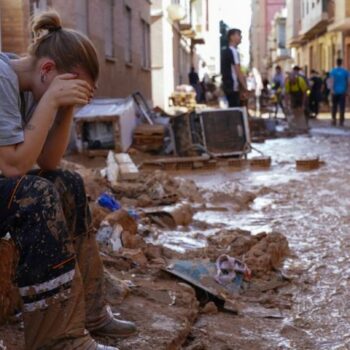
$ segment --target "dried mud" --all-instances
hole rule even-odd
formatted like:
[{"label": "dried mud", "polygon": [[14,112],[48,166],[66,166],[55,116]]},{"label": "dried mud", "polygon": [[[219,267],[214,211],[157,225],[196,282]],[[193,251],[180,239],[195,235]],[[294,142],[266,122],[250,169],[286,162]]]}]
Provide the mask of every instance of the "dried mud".
[{"label": "dried mud", "polygon": [[[101,339],[101,342],[118,345],[121,350],[163,349],[212,350],[245,349],[249,350],[284,349],[312,350],[347,349],[350,343],[348,302],[349,298],[349,235],[350,189],[348,185],[350,169],[348,150],[350,146],[350,132],[339,135],[318,126],[311,137],[301,137],[269,141],[257,147],[274,160],[270,170],[251,171],[246,169],[233,172],[227,169],[180,174],[184,180],[159,172],[153,177],[149,175],[136,184],[125,184],[111,189],[126,206],[147,207],[185,200],[192,203],[195,213],[192,224],[168,231],[143,218],[139,222],[137,235],[140,239],[118,252],[101,251],[105,267],[107,298],[113,309],[122,317],[135,321],[139,330],[138,335],[125,339]],[[162,271],[170,259],[200,259],[207,257],[213,261],[223,253],[243,259],[253,271],[251,283],[245,283],[242,292],[226,306],[216,300]],[[22,332],[18,323],[0,327],[0,337],[10,349],[23,350]],[[309,152],[319,155],[326,165],[312,172],[300,172],[295,167],[295,160]],[[107,214],[98,208],[93,209],[96,228]],[[134,223],[124,218],[124,230],[134,236]],[[92,188],[100,186],[92,180]]]}]

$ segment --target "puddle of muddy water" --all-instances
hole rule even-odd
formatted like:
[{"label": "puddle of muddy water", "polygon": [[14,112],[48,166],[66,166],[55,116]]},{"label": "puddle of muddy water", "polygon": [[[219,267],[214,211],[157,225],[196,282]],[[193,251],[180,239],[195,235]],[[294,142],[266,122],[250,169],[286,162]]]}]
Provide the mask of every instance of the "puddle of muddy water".
[{"label": "puddle of muddy water", "polygon": [[[350,180],[350,132],[337,132],[327,133],[327,129],[316,129],[312,137],[303,136],[291,139],[272,140],[255,146],[262,152],[273,159],[272,167],[268,170],[260,171],[232,171],[225,169],[216,172],[182,173],[181,177],[193,179],[205,191],[226,191],[238,189],[231,184],[237,184],[246,191],[250,191],[258,196],[243,210],[234,210],[230,202],[224,202],[219,205],[228,208],[228,212],[199,212],[194,216],[195,220],[212,224],[219,224],[231,228],[247,229],[253,233],[278,231],[287,237],[294,256],[288,260],[286,266],[295,279],[290,289],[293,293],[293,305],[283,322],[278,320],[269,321],[258,319],[249,322],[249,333],[246,322],[235,321],[241,330],[240,339],[247,344],[253,339],[261,345],[256,349],[350,349]],[[202,247],[206,238],[199,240],[189,232],[178,232],[167,242],[169,247],[174,248],[174,244],[185,249]],[[294,161],[307,155],[318,155],[326,164],[317,170],[304,172],[296,170]],[[261,338],[261,329],[268,338]],[[204,237],[209,233],[202,232]],[[171,233],[166,233],[169,239]]]}]

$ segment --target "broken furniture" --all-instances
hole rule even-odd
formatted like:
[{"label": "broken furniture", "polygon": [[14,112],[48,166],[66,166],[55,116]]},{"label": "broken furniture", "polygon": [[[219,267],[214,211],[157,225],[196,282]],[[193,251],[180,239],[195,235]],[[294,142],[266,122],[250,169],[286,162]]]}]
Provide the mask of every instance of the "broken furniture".
[{"label": "broken furniture", "polygon": [[236,156],[241,157],[246,155],[251,150],[250,145],[250,135],[246,109],[242,108],[214,109],[207,108],[205,109],[199,109],[190,113],[185,113],[171,119],[172,126],[174,133],[176,150],[176,154],[182,156],[193,156],[199,153],[207,153],[215,157],[230,156]]},{"label": "broken furniture", "polygon": [[164,144],[165,132],[166,131],[165,126],[158,124],[153,125],[147,124],[141,124],[136,127],[134,131],[133,140],[133,147],[143,152],[154,151],[158,152],[163,148]]},{"label": "broken furniture", "polygon": [[75,122],[77,141],[78,152],[93,156],[99,155],[104,156],[108,155],[108,150],[113,150],[118,153],[127,151],[132,143],[132,135],[137,123],[135,107],[133,97],[123,99],[95,99],[89,104],[77,111],[74,118]]},{"label": "broken furniture", "polygon": [[138,125],[134,132],[134,147],[142,151],[161,152],[169,154],[174,152],[174,138],[170,123],[170,118],[160,109],[151,109],[146,100],[140,92],[137,92],[132,95],[141,124]]}]

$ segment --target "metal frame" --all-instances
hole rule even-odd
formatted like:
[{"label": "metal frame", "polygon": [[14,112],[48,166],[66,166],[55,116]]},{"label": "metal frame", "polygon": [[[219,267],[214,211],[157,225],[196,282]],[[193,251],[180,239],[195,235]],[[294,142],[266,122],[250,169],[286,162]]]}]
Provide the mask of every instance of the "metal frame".
[{"label": "metal frame", "polygon": [[202,138],[203,138],[204,147],[207,148],[207,140],[206,140],[204,124],[203,117],[203,112],[213,112],[232,111],[239,111],[242,113],[243,117],[243,124],[246,141],[244,148],[244,150],[235,152],[213,153],[208,150],[209,153],[213,155],[218,157],[225,156],[230,156],[245,155],[251,151],[251,143],[249,126],[248,119],[247,111],[245,107],[233,107],[235,108],[219,109],[213,109],[201,111],[199,114],[200,118]]}]

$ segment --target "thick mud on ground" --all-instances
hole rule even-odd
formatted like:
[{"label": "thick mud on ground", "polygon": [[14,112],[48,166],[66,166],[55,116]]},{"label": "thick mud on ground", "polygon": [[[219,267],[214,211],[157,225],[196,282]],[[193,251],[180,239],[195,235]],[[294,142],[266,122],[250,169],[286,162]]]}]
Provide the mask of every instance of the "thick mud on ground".
[{"label": "thick mud on ground", "polygon": [[[160,230],[147,237],[147,241],[159,246],[124,250],[122,256],[110,256],[102,254],[106,269],[107,299],[115,312],[120,312],[122,317],[135,321],[140,332],[132,338],[109,342],[123,350],[179,350],[265,350],[269,349],[288,350],[335,350],[350,349],[350,131],[346,129],[328,128],[317,122],[309,135],[286,139],[269,140],[262,144],[254,144],[255,148],[272,158],[271,169],[261,170],[224,168],[215,170],[173,174],[195,181],[200,189],[201,203],[195,204],[193,221],[189,227],[179,227],[175,230]],[[288,239],[290,254],[284,264],[283,273],[285,283],[275,280],[267,282],[264,293],[252,288],[244,293],[237,306],[238,314],[219,309],[212,303],[203,304],[192,288],[162,271],[166,258],[183,257],[189,259],[218,254],[229,245],[233,235],[241,235],[243,245],[266,236],[261,232],[282,234]],[[21,324],[0,327],[0,348],[23,350],[23,335]],[[297,171],[295,164],[296,159],[317,155],[326,163],[318,169],[311,171]],[[187,186],[183,193],[192,191]]]},{"label": "thick mud on ground", "polygon": [[[196,183],[201,187],[215,191],[221,191],[227,196],[237,188],[237,184],[246,191],[251,191],[258,194],[249,209],[229,214],[224,212],[210,214],[210,222],[225,223],[235,228],[246,229],[256,233],[274,231],[284,234],[287,238],[293,255],[285,264],[288,274],[293,277],[293,284],[281,291],[281,296],[290,294],[292,298],[291,309],[283,311],[284,317],[278,320],[274,319],[242,317],[228,318],[226,322],[232,332],[221,328],[215,330],[215,321],[201,318],[196,326],[200,329],[205,322],[210,322],[214,338],[231,339],[233,349],[350,349],[350,189],[350,133],[336,128],[315,128],[309,136],[301,136],[296,138],[272,140],[254,146],[273,159],[272,169],[264,171],[247,171],[233,173],[199,174],[195,176]],[[318,155],[327,163],[317,170],[304,172],[296,170],[294,160],[307,155]],[[196,214],[196,219],[208,219],[207,214]],[[221,201],[221,206],[225,206],[225,202]]]}]

